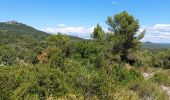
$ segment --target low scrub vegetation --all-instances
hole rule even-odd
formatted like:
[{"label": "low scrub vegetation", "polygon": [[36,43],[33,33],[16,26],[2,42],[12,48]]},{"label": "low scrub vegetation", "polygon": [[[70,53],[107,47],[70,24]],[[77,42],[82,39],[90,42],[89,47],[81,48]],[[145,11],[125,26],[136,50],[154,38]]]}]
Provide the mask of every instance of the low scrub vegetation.
[{"label": "low scrub vegetation", "polygon": [[[170,50],[168,49],[157,50],[153,49],[145,49],[141,48],[143,43],[139,41],[144,37],[145,31],[138,33],[139,27],[139,21],[125,11],[107,18],[107,23],[110,31],[106,33],[98,23],[92,34],[92,38],[88,40],[83,39],[60,34],[54,35],[48,35],[44,33],[45,35],[41,32],[39,37],[35,36],[33,31],[29,34],[21,34],[23,35],[16,34],[17,30],[12,34],[9,33],[13,30],[0,31],[0,99],[5,100],[55,100],[105,100],[139,100],[137,99],[146,100],[168,100],[168,95],[160,89],[161,85],[170,86],[170,80],[168,75],[165,70],[170,69]],[[160,69],[164,70],[161,72],[153,71],[153,77],[146,79],[142,74],[150,69],[156,70]],[[6,41],[5,39],[9,40],[11,41]]]}]

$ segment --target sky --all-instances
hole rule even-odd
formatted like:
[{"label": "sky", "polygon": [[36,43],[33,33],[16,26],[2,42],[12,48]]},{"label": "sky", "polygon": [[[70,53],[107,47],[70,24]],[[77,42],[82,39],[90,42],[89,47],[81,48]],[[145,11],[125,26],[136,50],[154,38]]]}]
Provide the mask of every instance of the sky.
[{"label": "sky", "polygon": [[145,38],[141,41],[149,41],[159,43],[170,43],[170,0],[1,0],[0,7],[0,22],[3,22],[11,20],[15,20],[34,27],[34,28],[51,33],[55,33],[60,32],[67,34],[81,37],[85,38],[89,38],[91,33],[98,22],[103,28],[103,29],[107,31],[108,27],[106,23],[107,16],[113,16],[119,12],[126,11],[133,15],[137,19],[139,20],[140,26],[140,30],[146,29]]}]

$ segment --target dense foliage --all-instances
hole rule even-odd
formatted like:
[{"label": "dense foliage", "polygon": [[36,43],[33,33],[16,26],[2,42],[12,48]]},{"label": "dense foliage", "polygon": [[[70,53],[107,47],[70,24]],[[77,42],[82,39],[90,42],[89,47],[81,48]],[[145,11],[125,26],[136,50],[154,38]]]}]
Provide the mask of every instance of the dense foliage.
[{"label": "dense foliage", "polygon": [[[138,35],[137,34],[139,27],[138,21],[131,15],[126,12],[121,12],[113,17],[109,17],[107,21],[110,32],[105,32],[98,23],[92,34],[92,39],[87,40],[60,34],[56,35],[51,35],[44,33],[38,32],[31,28],[19,23],[6,23],[2,25],[0,24],[0,92],[0,99],[5,100],[47,100],[59,99],[70,100],[132,100],[136,100],[140,99],[145,100],[168,100],[167,94],[158,87],[162,85],[170,86],[170,79],[166,71],[163,70],[170,68],[170,50],[166,49],[157,50],[143,49],[141,48],[142,44],[140,41],[144,36],[144,32]],[[156,73],[152,78],[146,79],[143,75],[144,72],[157,69],[160,68],[162,72],[152,71]]]}]

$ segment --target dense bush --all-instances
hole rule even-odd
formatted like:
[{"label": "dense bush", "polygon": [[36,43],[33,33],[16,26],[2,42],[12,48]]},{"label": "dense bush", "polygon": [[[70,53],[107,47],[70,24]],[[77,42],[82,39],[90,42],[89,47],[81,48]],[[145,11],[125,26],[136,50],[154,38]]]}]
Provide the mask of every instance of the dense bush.
[{"label": "dense bush", "polygon": [[0,46],[0,52],[1,50],[0,55],[0,61],[1,63],[0,64],[7,65],[11,65],[17,62],[17,51],[11,47],[5,46]]},{"label": "dense bush", "polygon": [[65,77],[60,70],[56,68],[54,69],[44,66],[13,66],[13,68],[8,67],[10,68],[2,67],[1,69],[1,73],[0,78],[1,84],[0,82],[1,89],[6,95],[1,93],[2,97],[9,97],[9,99],[14,99],[20,98],[24,99],[30,97],[36,97],[44,99],[51,95],[52,94],[56,96],[61,96],[67,93],[69,90],[67,87],[65,80],[62,79]]}]

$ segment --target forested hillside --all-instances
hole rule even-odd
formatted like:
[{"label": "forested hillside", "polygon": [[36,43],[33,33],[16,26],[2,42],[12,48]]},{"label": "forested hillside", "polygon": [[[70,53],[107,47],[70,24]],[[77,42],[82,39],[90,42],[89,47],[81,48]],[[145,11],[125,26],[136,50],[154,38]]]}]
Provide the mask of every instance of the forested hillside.
[{"label": "forested hillside", "polygon": [[88,40],[70,36],[59,34],[54,35],[39,31],[26,25],[16,22],[0,23],[0,99],[3,100],[72,100],[168,100],[170,95],[161,86],[170,87],[170,82],[169,71],[170,65],[170,49],[165,48],[159,49],[152,49],[142,48],[143,44],[145,44],[139,41],[144,37],[145,31],[139,33],[138,31],[140,27],[138,20],[125,11],[112,16],[108,17],[107,21],[109,32],[105,32],[99,24],[95,27],[90,39]]},{"label": "forested hillside", "polygon": [[18,22],[16,21],[11,21],[7,22],[1,22],[0,25],[0,30],[5,32],[8,33],[18,35],[32,35],[32,36],[37,38],[35,39],[42,39],[44,37],[48,36],[48,33],[47,33],[37,30],[34,28]]}]

